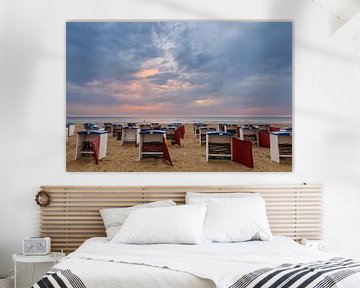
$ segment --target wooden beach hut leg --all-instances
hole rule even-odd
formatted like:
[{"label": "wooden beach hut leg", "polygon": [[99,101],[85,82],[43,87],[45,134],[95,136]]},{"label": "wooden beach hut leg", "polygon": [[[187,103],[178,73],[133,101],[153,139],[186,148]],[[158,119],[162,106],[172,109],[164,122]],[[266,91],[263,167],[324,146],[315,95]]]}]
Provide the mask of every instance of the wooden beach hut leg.
[{"label": "wooden beach hut leg", "polygon": [[124,145],[124,140],[126,136],[126,133],[127,129],[123,129],[122,131],[121,144],[122,145]]},{"label": "wooden beach hut leg", "polygon": [[77,134],[76,148],[75,159],[76,160],[80,158],[80,153],[83,141],[82,138],[84,137],[81,135]]},{"label": "wooden beach hut leg", "polygon": [[210,161],[209,160],[209,136],[210,135],[206,134],[206,162]]},{"label": "wooden beach hut leg", "polygon": [[138,129],[140,128],[136,129],[136,133],[135,138],[136,146],[138,146],[140,142],[140,129]]},{"label": "wooden beach hut leg", "polygon": [[280,163],[279,150],[279,145],[278,136],[273,134],[270,134],[270,150],[271,160],[275,162]]},{"label": "wooden beach hut leg", "polygon": [[139,161],[141,161],[143,155],[142,154],[143,140],[141,136],[140,135],[139,148]]},{"label": "wooden beach hut leg", "polygon": [[108,137],[108,133],[104,133],[99,135],[100,139],[99,152],[99,160],[106,157],[107,153],[107,145]]}]

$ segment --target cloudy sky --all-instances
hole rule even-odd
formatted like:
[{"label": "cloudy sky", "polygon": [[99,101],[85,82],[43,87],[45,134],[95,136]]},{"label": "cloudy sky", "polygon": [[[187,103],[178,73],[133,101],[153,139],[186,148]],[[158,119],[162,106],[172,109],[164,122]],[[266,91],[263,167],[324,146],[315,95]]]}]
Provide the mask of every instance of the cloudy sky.
[{"label": "cloudy sky", "polygon": [[287,22],[108,22],[68,22],[67,27],[66,42],[67,116],[291,116],[292,110],[292,24]]}]

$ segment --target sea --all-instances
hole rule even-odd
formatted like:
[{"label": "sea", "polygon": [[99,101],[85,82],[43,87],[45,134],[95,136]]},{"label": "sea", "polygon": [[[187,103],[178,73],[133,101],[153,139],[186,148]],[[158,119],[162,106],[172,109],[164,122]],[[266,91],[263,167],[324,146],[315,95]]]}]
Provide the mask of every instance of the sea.
[{"label": "sea", "polygon": [[95,123],[99,124],[107,122],[116,123],[135,123],[139,124],[154,123],[211,123],[218,124],[222,123],[237,124],[283,124],[292,125],[292,117],[230,117],[222,116],[206,117],[202,116],[196,117],[178,117],[174,116],[166,117],[132,117],[134,116],[125,117],[84,116],[78,117],[80,116],[70,116],[66,117],[66,121],[72,123]]}]

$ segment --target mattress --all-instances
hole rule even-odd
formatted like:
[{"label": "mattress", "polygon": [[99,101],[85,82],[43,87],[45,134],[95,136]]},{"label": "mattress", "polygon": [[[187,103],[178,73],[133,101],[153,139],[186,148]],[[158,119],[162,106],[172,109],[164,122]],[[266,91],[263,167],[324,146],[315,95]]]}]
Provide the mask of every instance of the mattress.
[{"label": "mattress", "polygon": [[[314,250],[301,245],[285,237],[274,237],[273,241],[251,241],[239,243],[205,243],[198,245],[183,245],[169,244],[147,245],[113,244],[104,238],[91,238],[75,251],[66,257],[53,268],[63,271],[70,271],[80,279],[84,285],[79,287],[116,287],[127,288],[133,287],[148,288],[179,287],[206,288],[252,287],[256,286],[235,285],[240,279],[246,279],[256,271],[269,271],[276,266],[285,267],[284,271],[290,269],[291,264],[306,263],[312,263],[322,261],[332,264],[329,259],[337,259],[335,255]],[[342,287],[356,288],[360,286],[359,262],[351,265],[352,273],[331,285],[321,287]],[[294,287],[304,287],[311,288],[316,287],[304,285]],[[264,285],[255,287],[273,287]],[[294,267],[299,270],[298,266]]]}]

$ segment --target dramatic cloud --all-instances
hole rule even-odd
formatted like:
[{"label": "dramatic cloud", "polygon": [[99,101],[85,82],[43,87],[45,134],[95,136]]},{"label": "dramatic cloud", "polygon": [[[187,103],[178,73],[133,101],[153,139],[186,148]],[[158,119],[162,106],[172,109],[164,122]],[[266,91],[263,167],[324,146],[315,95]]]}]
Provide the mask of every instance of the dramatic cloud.
[{"label": "dramatic cloud", "polygon": [[68,22],[67,27],[66,63],[67,67],[67,116],[91,115],[96,116],[291,116],[292,110],[292,24],[287,22],[116,22],[107,23],[94,22]]}]

